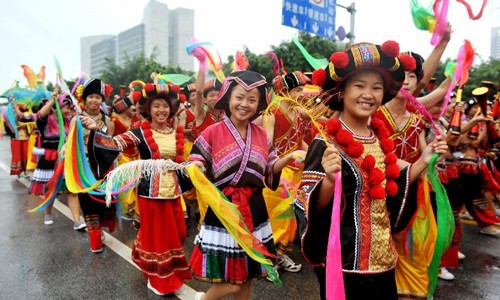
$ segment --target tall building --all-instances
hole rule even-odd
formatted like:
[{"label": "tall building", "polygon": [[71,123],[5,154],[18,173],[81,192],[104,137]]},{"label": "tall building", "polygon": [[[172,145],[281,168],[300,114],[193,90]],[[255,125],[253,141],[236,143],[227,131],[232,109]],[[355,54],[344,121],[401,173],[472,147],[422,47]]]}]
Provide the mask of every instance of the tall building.
[{"label": "tall building", "polygon": [[81,55],[81,70],[86,73],[90,74],[91,68],[91,47],[94,45],[99,43],[112,37],[112,35],[97,35],[95,36],[82,37],[81,39],[81,43],[80,47]]},{"label": "tall building", "polygon": [[144,8],[142,23],[120,33],[116,36],[108,35],[90,36],[81,38],[81,60],[82,70],[89,72],[91,76],[99,76],[105,66],[105,59],[109,58],[115,61],[118,65],[123,66],[127,57],[131,58],[143,52],[147,58],[153,56],[155,60],[162,65],[178,66],[186,70],[194,71],[194,60],[186,53],[185,48],[190,38],[194,36],[194,10],[184,8],[168,9],[168,5],[152,0]]},{"label": "tall building", "polygon": [[491,52],[490,57],[494,58],[495,59],[500,59],[500,27],[493,27],[491,31]]}]

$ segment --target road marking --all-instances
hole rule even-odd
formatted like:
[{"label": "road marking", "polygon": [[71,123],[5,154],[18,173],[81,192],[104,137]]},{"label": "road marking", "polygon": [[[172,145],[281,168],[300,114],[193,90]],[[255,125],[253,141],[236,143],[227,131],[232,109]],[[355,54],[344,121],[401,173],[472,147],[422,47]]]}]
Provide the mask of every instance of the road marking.
[{"label": "road marking", "polygon": [[[103,230],[105,236],[105,240],[103,243],[109,248],[123,258],[128,262],[140,270],[139,266],[131,260],[131,255],[132,249],[110,234]],[[177,291],[175,296],[182,300],[194,299],[195,295],[198,292],[186,284],[182,284],[184,285]],[[71,220],[72,220],[72,215],[70,210],[68,206],[61,202],[56,198],[53,207],[65,216]],[[2,162],[0,160],[0,168],[8,174],[10,174],[10,168]],[[30,182],[24,178],[21,177],[16,179],[28,188],[29,188]],[[79,218],[83,221],[85,220],[82,217]]]}]

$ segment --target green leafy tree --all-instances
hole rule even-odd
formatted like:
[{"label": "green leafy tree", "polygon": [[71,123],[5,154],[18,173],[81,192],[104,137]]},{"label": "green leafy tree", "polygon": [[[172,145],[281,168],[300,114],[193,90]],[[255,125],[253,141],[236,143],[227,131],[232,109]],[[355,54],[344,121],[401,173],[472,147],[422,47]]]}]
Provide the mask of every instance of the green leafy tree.
[{"label": "green leafy tree", "polygon": [[[283,60],[285,72],[292,72],[298,70],[305,72],[310,71],[314,71],[302,54],[297,46],[290,40],[286,40],[281,42],[278,46],[271,46],[271,50],[275,53],[278,58]],[[307,51],[315,58],[325,58],[329,59],[330,55],[335,52],[344,49],[346,44],[336,42],[303,32],[299,32],[297,38]],[[269,83],[274,77],[271,58],[264,54],[259,54],[253,53],[250,49],[246,49],[246,54],[249,64],[248,69],[259,73],[265,76]],[[232,65],[234,61],[234,56],[228,56],[227,62],[223,67],[224,74],[229,75],[232,70]]]},{"label": "green leafy tree", "polygon": [[151,82],[150,76],[152,72],[163,74],[185,74],[190,76],[194,73],[184,70],[179,67],[168,66],[164,66],[155,61],[155,54],[153,53],[149,58],[142,54],[136,56],[131,59],[127,54],[124,65],[122,66],[117,65],[113,59],[106,58],[106,66],[100,77],[105,82],[113,87],[114,91],[118,91],[121,85],[126,85],[135,80],[140,80],[146,82]]}]

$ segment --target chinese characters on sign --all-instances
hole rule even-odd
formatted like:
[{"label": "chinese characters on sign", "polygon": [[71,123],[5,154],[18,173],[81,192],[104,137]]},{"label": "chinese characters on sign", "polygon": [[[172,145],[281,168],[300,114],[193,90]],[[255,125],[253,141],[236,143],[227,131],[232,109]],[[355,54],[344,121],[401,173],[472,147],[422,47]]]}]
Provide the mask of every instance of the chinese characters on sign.
[{"label": "chinese characters on sign", "polygon": [[322,36],[329,39],[335,39],[335,32],[336,0],[283,0],[282,11],[282,25],[288,26],[303,31]]}]

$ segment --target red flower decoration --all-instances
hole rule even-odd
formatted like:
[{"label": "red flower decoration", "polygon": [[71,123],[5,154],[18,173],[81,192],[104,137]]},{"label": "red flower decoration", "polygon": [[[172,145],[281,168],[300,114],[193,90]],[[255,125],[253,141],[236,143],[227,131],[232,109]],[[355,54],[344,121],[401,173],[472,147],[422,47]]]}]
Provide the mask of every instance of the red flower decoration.
[{"label": "red flower decoration", "polygon": [[399,46],[399,45],[396,41],[390,40],[388,40],[381,45],[381,49],[384,54],[392,58],[393,58],[397,57],[400,51]]},{"label": "red flower decoration", "polygon": [[398,58],[401,64],[407,72],[408,71],[414,71],[416,68],[416,62],[414,58],[412,56],[403,54],[398,57]]},{"label": "red flower decoration", "polygon": [[338,119],[334,118],[330,119],[329,119],[326,124],[327,132],[331,135],[333,136],[337,134],[342,127],[341,123]]},{"label": "red flower decoration", "polygon": [[386,184],[386,189],[387,195],[388,195],[392,197],[396,196],[398,192],[398,187],[395,181],[393,180],[388,180]]},{"label": "red flower decoration", "polygon": [[394,179],[398,178],[400,174],[400,170],[397,164],[389,164],[387,165],[386,166],[386,177],[390,179]]},{"label": "red flower decoration", "polygon": [[371,170],[369,174],[369,181],[372,186],[377,186],[381,184],[385,178],[384,173],[379,168],[375,168]]},{"label": "red flower decoration", "polygon": [[380,141],[380,145],[382,149],[385,154],[391,153],[394,149],[394,144],[392,140],[388,139],[385,139]]},{"label": "red flower decoration", "polygon": [[315,85],[322,87],[324,84],[326,80],[326,71],[323,69],[317,69],[319,70],[315,70],[312,75],[312,80]]},{"label": "red flower decoration", "polygon": [[384,199],[386,195],[386,191],[383,187],[379,185],[374,187],[369,190],[369,194],[370,198],[375,199]]},{"label": "red flower decoration", "polygon": [[352,143],[348,145],[347,150],[348,155],[354,158],[360,157],[363,153],[364,151],[364,147],[361,143],[357,142],[352,142]]},{"label": "red flower decoration", "polygon": [[363,160],[362,165],[361,163],[361,168],[366,171],[371,171],[375,166],[376,162],[375,158],[371,155],[367,155]]},{"label": "red flower decoration", "polygon": [[343,146],[347,146],[353,142],[354,140],[354,139],[351,133],[348,131],[344,129],[340,129],[336,136],[338,142]]},{"label": "red flower decoration", "polygon": [[335,66],[335,68],[343,69],[346,68],[349,64],[349,57],[347,53],[343,51],[333,53],[330,57],[330,59],[331,63]]},{"label": "red flower decoration", "polygon": [[397,156],[393,153],[388,153],[385,158],[385,163],[386,165],[395,164],[397,163]]}]

